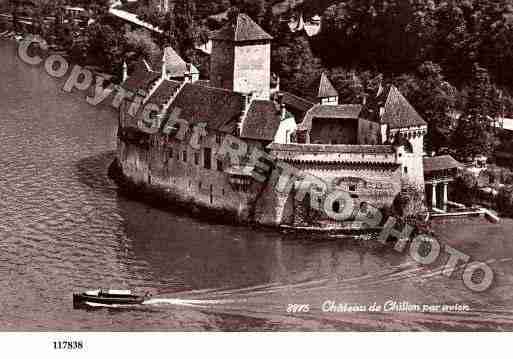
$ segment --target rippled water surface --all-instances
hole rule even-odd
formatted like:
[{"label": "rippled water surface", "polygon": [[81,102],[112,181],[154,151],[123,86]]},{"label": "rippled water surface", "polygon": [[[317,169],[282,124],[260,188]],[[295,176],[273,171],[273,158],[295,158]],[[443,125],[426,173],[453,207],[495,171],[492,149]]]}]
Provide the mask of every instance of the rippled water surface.
[{"label": "rippled water surface", "polygon": [[[513,329],[513,307],[512,292],[513,222],[507,221],[498,226],[484,222],[442,223],[437,226],[443,240],[479,260],[490,260],[496,275],[495,285],[484,293],[473,293],[465,289],[458,274],[451,279],[440,276],[441,262],[428,268],[415,264],[409,257],[377,244],[330,240],[316,241],[267,231],[206,223],[183,214],[165,212],[118,196],[115,185],[107,177],[107,168],[115,154],[116,114],[108,108],[93,108],[84,101],[84,94],[68,94],[61,90],[62,84],[46,75],[42,69],[26,66],[16,58],[13,43],[1,42],[0,47],[0,152],[0,330],[364,330]],[[71,293],[100,287],[135,289],[155,293],[155,300],[134,310],[72,310]],[[321,308],[325,300],[366,305],[393,300],[418,304],[467,304],[472,310],[467,313],[322,313]],[[309,313],[287,314],[288,304],[310,304]]]}]

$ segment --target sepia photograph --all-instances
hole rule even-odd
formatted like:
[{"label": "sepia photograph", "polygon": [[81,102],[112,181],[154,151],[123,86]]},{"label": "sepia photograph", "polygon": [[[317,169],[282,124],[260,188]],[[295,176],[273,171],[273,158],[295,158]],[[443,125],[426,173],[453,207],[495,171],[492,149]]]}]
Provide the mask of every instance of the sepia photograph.
[{"label": "sepia photograph", "polygon": [[513,324],[513,0],[0,0],[0,196],[0,333],[75,333],[69,336],[48,335],[46,346],[55,352],[86,351],[86,333],[300,333],[511,332]]}]

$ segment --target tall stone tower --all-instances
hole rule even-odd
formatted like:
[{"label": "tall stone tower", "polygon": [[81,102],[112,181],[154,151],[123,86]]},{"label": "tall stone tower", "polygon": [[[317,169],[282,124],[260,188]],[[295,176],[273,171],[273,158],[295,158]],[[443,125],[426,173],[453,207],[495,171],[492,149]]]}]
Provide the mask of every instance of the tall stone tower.
[{"label": "tall stone tower", "polygon": [[255,98],[266,100],[270,99],[271,73],[271,43],[272,37],[268,34],[248,16],[244,14],[240,14],[228,24],[212,36],[212,47],[210,77],[211,86],[222,88],[246,94],[253,94]]}]

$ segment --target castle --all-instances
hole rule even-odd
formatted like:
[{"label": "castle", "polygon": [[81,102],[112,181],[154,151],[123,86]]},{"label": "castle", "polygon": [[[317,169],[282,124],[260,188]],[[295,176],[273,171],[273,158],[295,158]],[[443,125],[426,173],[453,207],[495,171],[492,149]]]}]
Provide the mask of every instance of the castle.
[{"label": "castle", "polygon": [[198,149],[190,146],[191,131],[187,131],[183,141],[161,131],[165,124],[154,134],[140,130],[141,113],[131,113],[129,101],[121,104],[119,121],[117,163],[125,182],[156,194],[162,199],[181,203],[201,210],[210,211],[243,222],[250,222],[273,226],[332,228],[345,226],[312,209],[308,198],[297,200],[294,186],[289,193],[277,192],[270,181],[262,183],[253,179],[251,167],[233,165],[217,154],[225,137],[231,135],[304,172],[319,177],[332,188],[347,191],[357,203],[367,202],[377,207],[390,206],[406,180],[424,190],[423,146],[428,125],[394,86],[383,87],[363,104],[339,104],[338,93],[324,73],[311,88],[311,96],[305,98],[271,87],[271,37],[245,14],[241,14],[212,36],[210,80],[200,80],[198,71],[190,64],[185,63],[171,48],[167,48],[161,57],[140,65],[122,86],[142,95],[144,103],[155,104],[153,117],[167,119],[174,111],[191,126],[206,122],[207,131],[200,139]]}]

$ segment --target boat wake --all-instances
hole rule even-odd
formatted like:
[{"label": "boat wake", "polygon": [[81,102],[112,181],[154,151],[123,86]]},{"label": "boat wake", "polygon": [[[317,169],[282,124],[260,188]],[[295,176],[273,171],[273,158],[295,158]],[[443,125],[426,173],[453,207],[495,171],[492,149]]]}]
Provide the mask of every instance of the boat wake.
[{"label": "boat wake", "polygon": [[163,305],[188,306],[189,307],[208,307],[217,305],[234,303],[237,301],[231,300],[199,300],[189,299],[167,298],[155,298],[153,299],[147,300],[142,303],[144,305],[156,305],[154,306]]}]

